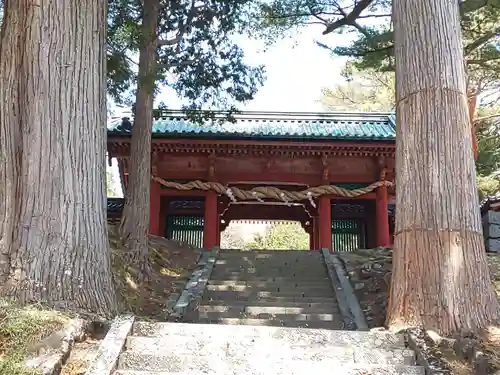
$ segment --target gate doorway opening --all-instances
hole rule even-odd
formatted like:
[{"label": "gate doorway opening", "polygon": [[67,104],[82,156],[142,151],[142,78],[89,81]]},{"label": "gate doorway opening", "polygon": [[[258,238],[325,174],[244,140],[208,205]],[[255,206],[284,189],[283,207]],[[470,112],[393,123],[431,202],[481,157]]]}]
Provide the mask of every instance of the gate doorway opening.
[{"label": "gate doorway opening", "polygon": [[310,236],[304,229],[300,222],[296,221],[292,221],[270,220],[266,221],[258,220],[234,220],[228,225],[221,234],[221,248],[224,249],[283,250],[310,250]]}]

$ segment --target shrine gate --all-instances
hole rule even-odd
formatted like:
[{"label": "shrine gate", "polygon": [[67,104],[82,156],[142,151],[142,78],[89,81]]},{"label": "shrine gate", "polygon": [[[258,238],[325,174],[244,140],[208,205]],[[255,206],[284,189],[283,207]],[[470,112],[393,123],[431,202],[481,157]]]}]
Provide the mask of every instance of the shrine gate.
[{"label": "shrine gate", "polygon": [[[199,247],[211,248],[220,244],[220,234],[232,220],[298,220],[310,236],[310,249],[327,248],[332,251],[350,251],[355,249],[390,245],[392,241],[394,206],[394,190],[389,182],[372,187],[376,181],[394,181],[395,139],[395,120],[392,115],[370,114],[244,112],[234,116],[234,121],[224,121],[222,112],[216,120],[207,121],[201,125],[188,120],[182,112],[163,111],[156,113],[152,139],[152,175],[150,193],[150,233],[186,242]],[[352,197],[329,194],[293,202],[267,198],[259,199],[233,200],[230,194],[219,194],[213,189],[184,191],[174,187],[192,181],[222,185],[228,188],[249,191],[257,187],[272,187],[284,192],[297,192],[320,186],[333,186],[357,193]],[[112,121],[108,126],[108,155],[117,159],[123,184],[126,190],[128,176],[128,159],[130,152],[131,124],[127,119]],[[118,215],[120,200],[115,199],[108,202],[111,210],[108,215]],[[357,189],[371,190],[361,194]]]}]

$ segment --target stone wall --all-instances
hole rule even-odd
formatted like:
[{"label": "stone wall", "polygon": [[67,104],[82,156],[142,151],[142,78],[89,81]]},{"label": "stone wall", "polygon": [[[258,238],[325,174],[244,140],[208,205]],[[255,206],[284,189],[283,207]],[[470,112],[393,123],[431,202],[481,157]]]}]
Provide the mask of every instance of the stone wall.
[{"label": "stone wall", "polygon": [[500,212],[488,211],[483,215],[482,221],[483,223],[483,231],[485,239],[486,251],[496,253],[500,253]]}]

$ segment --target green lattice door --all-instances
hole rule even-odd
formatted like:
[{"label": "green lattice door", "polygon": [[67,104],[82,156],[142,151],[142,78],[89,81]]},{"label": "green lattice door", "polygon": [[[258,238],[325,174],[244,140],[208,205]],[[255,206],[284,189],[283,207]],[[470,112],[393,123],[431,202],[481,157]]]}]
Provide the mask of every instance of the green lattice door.
[{"label": "green lattice door", "polygon": [[201,249],[203,243],[203,224],[204,220],[203,216],[168,216],[167,220],[166,237],[168,239],[179,241]]},{"label": "green lattice door", "polygon": [[347,252],[354,251],[360,248],[366,248],[366,233],[364,220],[360,219],[334,219],[332,222],[332,247],[333,251]]}]

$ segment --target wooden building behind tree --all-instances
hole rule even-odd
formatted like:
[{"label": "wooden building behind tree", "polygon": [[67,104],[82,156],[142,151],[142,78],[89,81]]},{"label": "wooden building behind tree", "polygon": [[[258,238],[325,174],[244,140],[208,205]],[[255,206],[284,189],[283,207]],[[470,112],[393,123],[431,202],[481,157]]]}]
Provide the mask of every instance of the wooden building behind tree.
[{"label": "wooden building behind tree", "polygon": [[[186,242],[196,246],[211,248],[220,244],[220,234],[232,220],[297,220],[310,236],[310,248],[340,251],[390,245],[392,241],[394,206],[394,189],[385,184],[356,197],[349,197],[329,194],[292,202],[275,199],[232,200],[230,194],[218,194],[213,190],[183,190],[164,186],[160,180],[172,181],[182,184],[192,181],[220,183],[226,187],[247,190],[257,187],[269,186],[278,188],[282,191],[303,191],[313,187],[333,185],[348,190],[363,189],[380,180],[393,181],[395,162],[395,120],[392,115],[370,114],[244,112],[234,116],[232,120],[223,120],[225,113],[201,124],[190,120],[181,112],[164,111],[154,120],[152,140],[152,176],[150,194],[150,233]],[[131,124],[127,119],[112,121],[108,126],[108,156],[117,159],[123,185],[126,190],[130,150]],[[120,199],[109,200],[110,210],[109,215],[118,218],[120,211]]]}]

